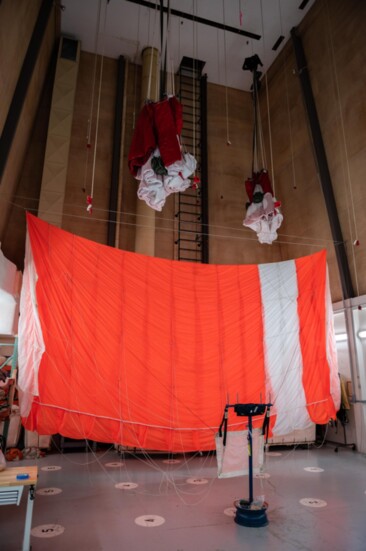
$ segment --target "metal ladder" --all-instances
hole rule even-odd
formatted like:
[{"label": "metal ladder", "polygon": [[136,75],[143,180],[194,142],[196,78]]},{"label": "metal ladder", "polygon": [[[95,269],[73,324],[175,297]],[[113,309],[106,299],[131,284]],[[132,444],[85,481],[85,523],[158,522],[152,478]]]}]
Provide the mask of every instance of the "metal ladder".
[{"label": "metal ladder", "polygon": [[175,245],[175,259],[190,262],[208,263],[208,220],[207,197],[207,152],[206,93],[207,84],[205,76],[201,76],[204,62],[183,56],[179,69],[179,90],[178,97],[183,107],[183,115],[182,144],[184,149],[196,157],[197,165],[195,176],[198,182],[184,192],[177,194],[175,209],[175,217],[176,221],[174,241]]}]

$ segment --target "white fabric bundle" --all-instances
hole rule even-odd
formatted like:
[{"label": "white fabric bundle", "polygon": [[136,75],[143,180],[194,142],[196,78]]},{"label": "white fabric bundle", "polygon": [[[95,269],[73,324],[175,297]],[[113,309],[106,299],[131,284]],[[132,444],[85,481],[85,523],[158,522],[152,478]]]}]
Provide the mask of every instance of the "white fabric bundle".
[{"label": "white fabric bundle", "polygon": [[167,196],[174,192],[184,192],[191,184],[189,177],[193,174],[196,169],[196,159],[189,153],[184,154],[181,160],[174,163],[166,167],[167,171],[167,175],[160,175],[155,173],[151,165],[152,156],[159,156],[158,148],[139,171],[136,177],[140,182],[137,194],[140,199],[145,201],[153,210],[161,211],[165,203]]},{"label": "white fabric bundle", "polygon": [[273,241],[278,238],[277,230],[280,226],[284,217],[274,205],[276,199],[268,192],[264,194],[263,201],[260,203],[251,203],[247,210],[246,216],[243,222],[243,225],[252,229],[256,232],[260,243],[272,244]]}]

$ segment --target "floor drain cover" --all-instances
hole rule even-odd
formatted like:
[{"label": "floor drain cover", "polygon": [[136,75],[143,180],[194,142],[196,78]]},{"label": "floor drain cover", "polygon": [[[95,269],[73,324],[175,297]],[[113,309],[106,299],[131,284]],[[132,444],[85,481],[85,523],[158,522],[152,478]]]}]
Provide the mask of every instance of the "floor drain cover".
[{"label": "floor drain cover", "polygon": [[43,471],[56,471],[61,470],[62,467],[60,466],[55,466],[49,465],[51,466],[47,466],[41,467],[42,472]]},{"label": "floor drain cover", "polygon": [[145,515],[138,517],[135,519],[135,523],[140,526],[147,527],[156,527],[162,525],[165,521],[166,520],[162,517],[157,515]]},{"label": "floor drain cover", "polygon": [[310,472],[324,472],[324,469],[323,469],[319,467],[305,467],[304,470]]},{"label": "floor drain cover", "polygon": [[162,463],[169,464],[177,464],[181,462],[181,460],[177,459],[167,459],[162,461],[164,462]]},{"label": "floor drain cover", "polygon": [[260,479],[265,479],[270,478],[270,474],[268,473],[258,473],[254,475],[255,478]]},{"label": "floor drain cover", "polygon": [[111,468],[118,468],[124,466],[124,463],[122,462],[108,462],[110,463],[106,463],[105,466]]},{"label": "floor drain cover", "polygon": [[51,488],[44,488],[36,490],[36,493],[39,495],[56,495],[62,492],[62,489],[53,487],[49,487]]},{"label": "floor drain cover", "polygon": [[203,478],[199,478],[193,477],[187,479],[186,482],[190,484],[201,485],[206,484],[208,483],[208,479]]},{"label": "floor drain cover", "polygon": [[120,482],[122,483],[117,483],[115,486],[117,489],[128,490],[134,489],[138,487],[138,484],[130,482]]},{"label": "floor drain cover", "polygon": [[315,508],[323,507],[327,506],[327,502],[323,500],[316,498],[304,498],[300,500],[300,502],[301,504],[309,507],[317,507]]},{"label": "floor drain cover", "polygon": [[64,527],[60,525],[54,524],[44,524],[46,525],[42,525],[34,527],[31,531],[31,535],[35,537],[44,538],[48,538],[55,537],[61,535],[64,531]]}]

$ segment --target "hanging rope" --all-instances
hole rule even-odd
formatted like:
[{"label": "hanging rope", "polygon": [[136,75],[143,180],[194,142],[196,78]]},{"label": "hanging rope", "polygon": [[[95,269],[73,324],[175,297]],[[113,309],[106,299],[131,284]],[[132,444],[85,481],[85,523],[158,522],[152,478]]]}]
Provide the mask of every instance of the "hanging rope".
[{"label": "hanging rope", "polygon": [[[290,144],[291,158],[291,162],[293,178],[293,190],[297,189],[297,183],[295,167],[294,156],[293,138],[291,117],[289,97],[289,90],[287,74],[286,65],[286,59],[284,54],[283,56],[283,67],[285,84],[287,112],[289,128]],[[281,34],[283,37],[282,11],[281,8],[281,0],[279,0],[279,6],[280,22]]]},{"label": "hanging rope", "polygon": [[195,23],[196,9],[196,4],[195,0],[193,0],[193,53],[192,82],[193,94],[192,98],[193,114],[193,157],[196,158],[196,99],[196,77],[195,73],[196,67],[196,62],[195,64],[196,58],[197,47],[196,40],[197,40],[196,35],[196,27]]},{"label": "hanging rope", "polygon": [[[274,164],[273,159],[272,136],[271,123],[269,101],[269,89],[267,75],[267,67],[265,71],[266,91],[266,99],[268,122],[269,145],[270,151],[271,173],[272,187],[274,196],[276,195],[275,190],[275,183]],[[260,1],[261,17],[261,22],[263,41],[263,57],[264,65],[266,68],[266,58],[265,35],[264,24],[263,7],[262,0]],[[282,22],[281,24],[281,34],[282,32]],[[262,147],[264,151],[264,148],[262,143]]]},{"label": "hanging rope", "polygon": [[167,28],[167,41],[166,48],[167,50],[168,68],[169,81],[170,85],[168,90],[167,88],[167,95],[171,95],[175,96],[175,89],[174,66],[174,60],[171,54],[172,51],[171,46],[171,28],[170,5],[170,1],[168,5]]},{"label": "hanging rope", "polygon": [[226,121],[226,141],[227,145],[231,145],[231,143],[229,133],[229,120],[228,97],[227,74],[227,57],[226,38],[226,34],[225,25],[226,27],[225,18],[225,3],[224,5],[225,0],[223,0],[222,5],[223,14],[224,32],[224,63],[225,85],[225,99]]},{"label": "hanging rope", "polygon": [[258,113],[257,115],[258,123],[259,147],[259,149],[261,156],[262,166],[263,168],[267,168],[267,162],[265,149],[264,144],[264,139],[262,122],[261,115],[260,105],[257,101],[257,105]]},{"label": "hanging rope", "polygon": [[[134,97],[133,114],[132,129],[136,128],[135,127],[136,117],[137,94],[137,72],[139,45],[140,20],[140,4],[138,7],[138,19],[137,30],[136,45],[136,49],[134,59],[135,70],[134,73]],[[150,9],[149,11],[149,22],[150,20]]]},{"label": "hanging rope", "polygon": [[166,80],[166,49],[164,55],[164,11],[163,13],[164,5],[164,0],[160,0],[160,43],[161,59],[164,60],[164,68],[160,72],[160,99],[163,99],[164,94],[165,90]]},{"label": "hanging rope", "polygon": [[98,95],[97,112],[96,119],[95,142],[94,147],[93,166],[92,170],[91,189],[90,195],[87,198],[87,210],[91,215],[92,211],[92,204],[94,193],[95,176],[96,158],[98,139],[98,135],[100,115],[101,88],[102,84],[103,73],[104,57],[104,49],[105,35],[106,25],[107,11],[108,1],[105,8],[103,28],[103,36],[102,47],[101,62]]},{"label": "hanging rope", "polygon": [[95,53],[93,73],[91,94],[90,99],[90,110],[87,127],[86,146],[86,154],[84,175],[84,179],[83,192],[87,191],[86,190],[87,174],[89,163],[89,153],[91,146],[91,137],[92,127],[93,113],[94,103],[95,89],[96,77],[97,57],[97,53],[99,49],[99,29],[100,25],[101,5],[101,0],[99,0],[96,24],[94,49]]},{"label": "hanging rope", "polygon": [[253,97],[253,112],[254,120],[253,125],[252,148],[252,174],[258,171],[257,145],[257,90],[256,75],[254,70],[253,72],[253,83],[252,87]]},{"label": "hanging rope", "polygon": [[[149,74],[147,90],[147,95],[146,99],[149,100],[151,97],[151,89],[152,77],[153,57],[153,53],[151,50],[150,63],[149,70]],[[157,8],[158,4],[156,2],[155,7],[155,12],[153,26],[153,30],[152,43],[155,43],[154,42],[156,27]],[[158,92],[156,88],[155,93],[155,97],[158,97]],[[149,36],[150,34],[150,27],[149,29]],[[158,84],[156,81],[156,86],[158,86]],[[150,25],[150,20],[149,23]]]},{"label": "hanging rope", "polygon": [[167,94],[167,62],[168,40],[168,32],[170,21],[170,0],[168,0],[167,7],[167,21],[165,30],[164,28],[164,0],[160,0],[160,33],[161,55],[161,59],[165,61],[163,61],[163,67],[160,73],[160,99],[162,100]]}]

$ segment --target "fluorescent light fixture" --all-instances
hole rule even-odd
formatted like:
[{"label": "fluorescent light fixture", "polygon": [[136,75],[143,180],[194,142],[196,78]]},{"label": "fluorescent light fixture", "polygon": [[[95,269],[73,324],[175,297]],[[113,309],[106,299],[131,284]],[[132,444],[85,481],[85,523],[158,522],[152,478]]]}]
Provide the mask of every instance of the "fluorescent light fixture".
[{"label": "fluorescent light fixture", "polygon": [[[340,334],[335,334],[335,338],[336,342],[340,342],[347,341],[348,339],[347,333],[338,333]],[[365,335],[366,337],[366,333],[365,331]]]},{"label": "fluorescent light fixture", "polygon": [[366,337],[366,330],[360,330],[358,333],[358,337],[361,339],[365,339]]}]

